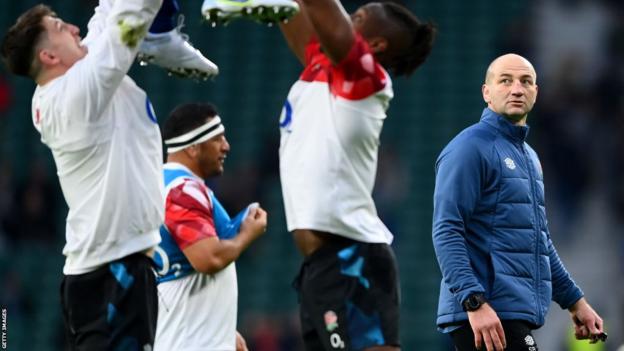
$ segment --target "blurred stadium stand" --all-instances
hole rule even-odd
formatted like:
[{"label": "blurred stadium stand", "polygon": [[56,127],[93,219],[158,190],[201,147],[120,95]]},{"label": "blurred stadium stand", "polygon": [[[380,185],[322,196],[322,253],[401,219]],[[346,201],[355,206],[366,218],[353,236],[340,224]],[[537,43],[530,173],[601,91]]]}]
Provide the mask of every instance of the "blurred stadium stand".
[{"label": "blurred stadium stand", "polygon": [[[440,277],[431,243],[431,215],[435,160],[440,150],[458,131],[478,120],[483,106],[480,89],[487,64],[499,54],[512,50],[533,59],[540,57],[531,38],[539,38],[539,34],[532,31],[536,9],[541,2],[517,0],[500,1],[477,0],[473,1],[405,1],[420,17],[432,20],[439,26],[439,37],[431,57],[410,79],[395,79],[395,96],[382,136],[380,168],[375,195],[381,216],[393,231],[402,280],[402,341],[404,350],[451,350],[447,340],[435,330],[435,318]],[[199,14],[201,0],[180,1],[191,41],[220,67],[221,73],[214,82],[192,82],[168,76],[159,68],[134,66],[129,74],[147,91],[161,122],[177,104],[193,101],[211,101],[217,105],[226,126],[226,134],[232,147],[223,177],[211,184],[230,212],[236,212],[249,202],[259,200],[269,211],[269,233],[249,249],[237,263],[239,275],[239,324],[253,351],[293,351],[299,349],[296,333],[296,296],[289,283],[298,271],[300,259],[286,230],[277,169],[278,119],[283,102],[301,67],[288,50],[278,29],[244,22],[234,22],[224,28],[212,28],[202,23]],[[28,80],[9,76],[4,67],[0,71],[0,287],[0,304],[8,308],[10,350],[62,350],[63,341],[58,291],[63,264],[64,218],[67,210],[60,193],[51,154],[40,142],[30,120],[30,100],[34,85]],[[539,121],[540,116],[548,116],[547,103],[538,100],[538,110],[528,121],[535,124],[531,139],[544,159],[547,183],[565,182],[567,173],[557,174],[557,152],[565,152],[561,145],[549,142],[551,134],[565,133],[565,115],[551,114],[561,119]],[[601,294],[605,291],[588,287],[590,301],[620,329],[624,303],[621,293],[624,253],[621,228],[605,225],[601,239],[613,242],[612,285],[619,297],[609,299]],[[620,218],[623,212],[622,151],[622,123],[624,112],[621,101],[610,118],[616,146],[611,149],[619,155],[605,161],[610,176],[620,181],[601,191],[614,197],[611,202],[595,200],[610,209],[617,208],[609,218]],[[47,1],[65,20],[77,24],[85,31],[87,21],[97,1],[55,1]],[[0,32],[4,33],[22,11],[37,3],[33,0],[3,1],[0,13]],[[593,179],[563,192],[577,195],[572,199],[581,209],[574,213],[575,218],[592,217],[582,202],[600,181]],[[569,319],[557,323],[556,335],[541,335],[537,340],[553,346],[544,350],[564,350]],[[561,243],[568,234],[566,201],[555,198],[548,209],[557,216],[552,225],[566,230],[564,237],[554,236]],[[562,254],[571,267],[583,266],[575,261],[574,246],[566,244]],[[604,262],[583,268],[586,276],[600,275]],[[26,233],[22,226],[37,220],[49,227]],[[33,174],[45,173],[45,181],[33,187]],[[540,87],[542,92],[563,89],[556,83]],[[618,1],[604,1],[599,3],[621,11]],[[602,252],[598,249],[581,259],[600,259]],[[344,1],[350,11],[363,1]],[[586,140],[577,138],[572,145],[582,149]],[[624,62],[620,35],[619,65]],[[584,118],[589,121],[597,113],[591,109]],[[619,66],[620,80],[615,81],[616,86],[624,80]],[[578,234],[590,237],[595,233],[591,231]],[[541,62],[535,61],[539,73]],[[614,335],[614,341],[623,339]]]}]

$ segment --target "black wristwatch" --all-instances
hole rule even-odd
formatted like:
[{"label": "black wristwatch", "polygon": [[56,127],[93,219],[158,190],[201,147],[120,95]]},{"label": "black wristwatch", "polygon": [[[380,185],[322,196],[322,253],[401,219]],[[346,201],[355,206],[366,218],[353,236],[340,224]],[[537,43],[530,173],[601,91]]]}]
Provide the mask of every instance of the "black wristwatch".
[{"label": "black wristwatch", "polygon": [[478,310],[483,304],[487,302],[487,301],[482,293],[477,293],[470,295],[462,304],[464,311],[469,312]]}]

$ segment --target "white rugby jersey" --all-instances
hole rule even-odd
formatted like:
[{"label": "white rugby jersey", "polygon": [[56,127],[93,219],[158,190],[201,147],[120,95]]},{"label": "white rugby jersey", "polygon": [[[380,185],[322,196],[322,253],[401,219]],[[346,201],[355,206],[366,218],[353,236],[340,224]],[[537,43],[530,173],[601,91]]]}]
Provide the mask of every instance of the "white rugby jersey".
[{"label": "white rugby jersey", "polygon": [[159,277],[158,281],[159,301],[157,328],[153,351],[235,351],[238,291],[236,270],[234,262],[215,274],[205,274],[195,271],[182,251],[201,240],[217,236],[222,240],[238,233],[241,222],[246,215],[247,211],[231,219],[214,194],[205,184],[203,180],[194,174],[182,164],[170,162],[164,165],[164,177],[167,191],[165,220],[161,230],[162,241],[156,250],[154,259]]},{"label": "white rugby jersey", "polygon": [[158,318],[156,336],[154,344],[154,351],[235,351],[238,289],[235,264],[231,263],[224,269],[212,275],[195,272],[178,279],[163,282],[158,284],[159,299]]},{"label": "white rugby jersey", "polygon": [[337,65],[333,65],[321,49],[320,43],[314,39],[306,46],[306,66],[299,79],[290,90],[280,118],[281,141],[280,148],[280,173],[288,230],[303,229],[313,229],[343,236],[362,242],[381,243],[391,243],[393,236],[378,216],[372,197],[377,168],[379,137],[386,115],[386,110],[393,95],[390,77],[375,59],[364,39],[358,34],[355,42],[347,57]]},{"label": "white rugby jersey", "polygon": [[160,0],[122,0],[111,6],[111,1],[102,1],[89,24],[89,33],[83,42],[88,48],[88,54],[76,63],[63,75],[36,89],[32,101],[33,126],[40,132],[42,142],[51,149],[56,165],[61,187],[69,209],[66,226],[66,244],[63,250],[66,260],[63,270],[65,275],[86,273],[114,260],[155,246],[160,240],[158,229],[164,214],[161,136],[152,107],[145,93],[126,74],[136,55],[139,45],[131,48],[122,42],[118,22],[143,23],[148,28],[160,6]]}]

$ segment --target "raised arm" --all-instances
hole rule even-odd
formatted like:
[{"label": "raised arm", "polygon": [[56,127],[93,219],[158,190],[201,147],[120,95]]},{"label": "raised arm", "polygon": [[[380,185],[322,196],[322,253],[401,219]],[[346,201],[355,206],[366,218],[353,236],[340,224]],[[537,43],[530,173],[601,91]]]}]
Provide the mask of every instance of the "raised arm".
[{"label": "raised arm", "polygon": [[105,27],[107,19],[111,11],[114,4],[115,0],[100,0],[98,6],[95,8],[93,16],[90,19],[87,26],[88,30],[87,34],[83,40],[82,43],[87,46],[91,45],[103,31]]},{"label": "raised arm", "polygon": [[155,17],[159,9],[162,4],[162,0],[100,0],[98,5],[95,9],[94,14],[89,21],[88,26],[88,32],[82,43],[86,45],[93,43],[98,37],[105,30],[107,26],[115,25],[128,19],[137,23],[144,22],[151,23]]},{"label": "raised arm", "polygon": [[66,95],[65,102],[67,111],[74,111],[90,121],[97,119],[105,108],[134,61],[140,42],[144,37],[163,0],[118,0],[113,3],[109,0],[102,0],[89,24],[89,33],[85,39],[88,49],[87,55],[71,67],[63,77]]},{"label": "raised arm", "polygon": [[300,5],[301,13],[291,20],[289,24],[281,25],[282,30],[287,41],[291,49],[302,63],[305,59],[305,46],[309,40],[311,35],[316,35],[321,44],[325,53],[335,65],[347,56],[355,40],[354,30],[349,16],[338,0],[297,0]]},{"label": "raised arm", "polygon": [[302,64],[305,65],[305,49],[306,45],[314,34],[314,30],[307,14],[305,6],[298,0],[300,12],[286,23],[280,23],[280,28],[288,45],[291,50]]}]

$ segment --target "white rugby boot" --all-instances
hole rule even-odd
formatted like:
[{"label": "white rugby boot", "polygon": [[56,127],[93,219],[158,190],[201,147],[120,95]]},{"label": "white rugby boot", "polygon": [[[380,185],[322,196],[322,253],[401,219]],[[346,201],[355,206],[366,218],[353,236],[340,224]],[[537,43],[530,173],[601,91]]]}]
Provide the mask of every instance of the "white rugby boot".
[{"label": "white rugby boot", "polygon": [[170,32],[154,34],[149,32],[140,47],[137,59],[142,66],[149,64],[153,64],[161,67],[167,70],[170,74],[184,78],[201,79],[205,80],[216,76],[219,72],[218,66],[204,56],[199,50],[195,48],[189,43],[187,34],[180,32],[184,22],[184,17],[180,15],[177,27]]}]

